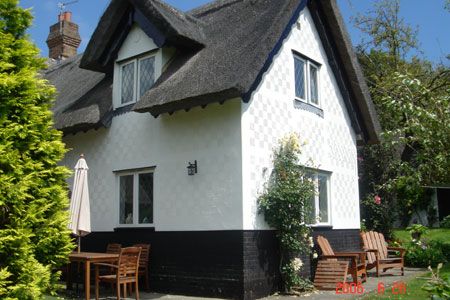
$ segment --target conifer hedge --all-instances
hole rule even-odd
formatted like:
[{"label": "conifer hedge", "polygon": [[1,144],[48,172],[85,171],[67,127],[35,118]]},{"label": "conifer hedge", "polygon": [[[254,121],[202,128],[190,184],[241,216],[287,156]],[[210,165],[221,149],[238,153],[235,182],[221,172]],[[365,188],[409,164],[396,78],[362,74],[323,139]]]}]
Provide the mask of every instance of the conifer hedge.
[{"label": "conifer hedge", "polygon": [[68,213],[65,209],[68,205],[67,188],[64,178],[69,171],[65,168],[57,165],[65,153],[65,149],[60,132],[52,128],[52,115],[49,109],[55,92],[37,73],[44,65],[44,59],[38,58],[39,52],[24,32],[31,24],[32,16],[29,11],[18,7],[18,0],[0,0],[0,7],[0,299],[41,299],[43,294],[51,291],[59,275],[52,270],[56,267],[64,263],[73,247],[67,227]]}]

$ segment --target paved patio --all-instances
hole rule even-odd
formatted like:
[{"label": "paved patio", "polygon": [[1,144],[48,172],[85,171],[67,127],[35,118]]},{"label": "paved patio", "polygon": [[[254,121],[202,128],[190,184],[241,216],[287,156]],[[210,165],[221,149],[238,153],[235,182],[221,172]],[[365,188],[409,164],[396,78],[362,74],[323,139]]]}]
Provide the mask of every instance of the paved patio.
[{"label": "paved patio", "polygon": [[[303,299],[308,300],[331,299],[359,299],[369,294],[374,294],[378,293],[378,287],[381,282],[384,286],[384,295],[391,295],[394,282],[395,283],[402,283],[407,280],[417,277],[426,271],[426,269],[420,268],[405,268],[405,276],[400,276],[399,272],[390,274],[389,272],[379,278],[377,278],[374,271],[368,271],[368,281],[363,284],[363,291],[361,294],[355,293],[341,294],[337,294],[336,291],[317,291],[300,296],[274,295],[259,299],[260,300],[286,300]],[[215,298],[195,297],[176,295],[171,295],[155,293],[149,293],[141,291],[139,294],[139,300],[150,300],[154,299],[163,300],[198,300],[202,299],[207,300],[225,300],[223,299]],[[109,300],[116,299],[114,294],[108,289],[102,289],[100,299],[105,300]],[[130,296],[128,295],[127,299],[135,299],[134,295]],[[93,291],[91,293],[91,299],[95,299]],[[351,277],[349,276],[346,282],[351,282]],[[406,284],[405,289],[408,294],[408,287]]]}]

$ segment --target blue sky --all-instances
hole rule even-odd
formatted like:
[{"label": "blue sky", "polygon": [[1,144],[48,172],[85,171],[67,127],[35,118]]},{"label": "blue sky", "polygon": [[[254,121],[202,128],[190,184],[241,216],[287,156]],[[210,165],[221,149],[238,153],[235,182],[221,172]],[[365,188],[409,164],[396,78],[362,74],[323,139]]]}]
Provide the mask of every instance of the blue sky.
[{"label": "blue sky", "polygon": [[[413,28],[419,25],[419,32],[418,39],[420,43],[420,47],[427,59],[437,63],[442,61],[448,64],[444,57],[450,54],[450,36],[447,32],[450,28],[450,12],[444,9],[444,0],[401,0],[401,14]],[[50,26],[56,23],[59,12],[58,2],[67,3],[74,0],[20,0],[19,5],[25,8],[33,7],[32,11],[35,18],[33,22],[34,26],[28,32],[35,43],[41,51],[41,55],[48,56],[48,49],[45,41],[48,35]],[[80,0],[75,3],[67,5],[66,10],[73,12],[72,21],[79,25],[79,30],[82,41],[78,52],[83,52],[102,14],[111,0]],[[372,8],[373,0],[337,0],[354,45],[360,41],[361,35],[350,23],[350,17],[355,16],[357,11],[363,14]],[[211,2],[210,0],[165,0],[166,2],[183,11]]]}]

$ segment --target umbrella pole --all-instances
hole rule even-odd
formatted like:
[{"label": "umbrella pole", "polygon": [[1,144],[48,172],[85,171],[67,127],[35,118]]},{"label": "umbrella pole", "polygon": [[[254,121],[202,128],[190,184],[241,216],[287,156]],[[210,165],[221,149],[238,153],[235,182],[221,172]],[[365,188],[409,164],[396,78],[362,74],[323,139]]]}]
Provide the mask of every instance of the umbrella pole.
[{"label": "umbrella pole", "polygon": [[78,237],[78,253],[80,253],[81,242],[81,238],[79,235]]}]

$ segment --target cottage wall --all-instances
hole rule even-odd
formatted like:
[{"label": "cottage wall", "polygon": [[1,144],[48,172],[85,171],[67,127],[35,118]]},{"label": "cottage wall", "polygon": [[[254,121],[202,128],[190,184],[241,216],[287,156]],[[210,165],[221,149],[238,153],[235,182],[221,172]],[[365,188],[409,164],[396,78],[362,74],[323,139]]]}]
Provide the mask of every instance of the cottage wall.
[{"label": "cottage wall", "polygon": [[[306,7],[279,51],[248,104],[242,104],[242,155],[243,167],[242,172],[244,229],[263,229],[267,228],[262,216],[257,214],[257,197],[263,190],[263,184],[270,174],[272,149],[277,145],[277,141],[292,132],[297,132],[307,143],[303,150],[303,162],[311,158],[319,170],[330,172],[330,200],[331,224],[334,229],[359,229],[359,208],[356,139],[345,105],[309,11]],[[319,93],[323,116],[295,106],[294,61],[293,50],[320,64]]]},{"label": "cottage wall", "polygon": [[[130,112],[114,117],[110,127],[67,136],[63,139],[70,150],[62,163],[70,167],[74,166],[80,154],[84,152],[89,168],[89,191],[91,203],[92,231],[112,231],[119,226],[119,202],[118,177],[116,171],[155,166],[154,177],[154,227],[156,231],[230,230],[242,229],[241,170],[240,99],[228,101],[224,105],[216,104],[208,105],[205,109],[196,108],[186,112],[177,112],[172,115],[164,114],[155,119],[149,114]],[[195,160],[198,164],[198,173],[193,176],[188,176],[187,165]],[[68,178],[69,184],[72,184],[72,178]]]}]

